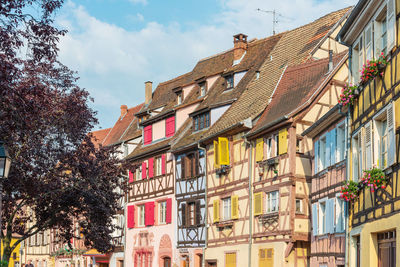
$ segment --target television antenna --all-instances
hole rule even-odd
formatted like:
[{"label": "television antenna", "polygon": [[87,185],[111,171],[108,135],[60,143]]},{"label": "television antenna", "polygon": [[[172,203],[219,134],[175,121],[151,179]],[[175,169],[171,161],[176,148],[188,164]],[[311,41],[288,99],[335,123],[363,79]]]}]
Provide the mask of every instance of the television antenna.
[{"label": "television antenna", "polygon": [[277,17],[284,17],[283,15],[279,13],[274,9],[272,11],[268,10],[263,10],[259,8],[257,8],[256,11],[262,12],[270,14],[274,15],[273,16],[273,35],[277,34],[276,33],[276,27],[278,23],[278,21]]}]

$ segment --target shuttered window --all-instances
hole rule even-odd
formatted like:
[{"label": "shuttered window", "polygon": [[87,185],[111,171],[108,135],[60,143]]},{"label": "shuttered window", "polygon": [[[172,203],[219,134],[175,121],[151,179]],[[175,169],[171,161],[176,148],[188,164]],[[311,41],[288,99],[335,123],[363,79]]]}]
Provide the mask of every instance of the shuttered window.
[{"label": "shuttered window", "polygon": [[395,5],[395,1],[393,0],[388,0],[387,3],[387,40],[388,50],[391,50],[394,46],[396,42],[396,20],[395,9],[396,11]]},{"label": "shuttered window", "polygon": [[239,204],[238,202],[239,200],[237,195],[233,195],[232,197],[231,195],[231,210],[232,208],[231,214],[231,218],[234,219],[238,219],[239,217]]},{"label": "shuttered window", "polygon": [[314,236],[318,235],[319,232],[318,227],[318,203],[314,203],[313,205],[312,203],[312,228],[313,234]]},{"label": "shuttered window", "polygon": [[215,168],[219,168],[220,165],[219,160],[219,148],[218,141],[213,140],[215,141],[213,141],[214,151],[214,166]]},{"label": "shuttered window", "polygon": [[162,163],[161,171],[162,175],[165,175],[166,171],[166,156],[164,153],[161,157],[161,165]]},{"label": "shuttered window", "polygon": [[335,210],[335,232],[344,232],[345,230],[346,210],[346,202],[342,199],[340,197],[336,197]]},{"label": "shuttered window", "polygon": [[146,145],[151,143],[152,141],[152,125],[147,125],[149,126],[144,127],[144,144]]},{"label": "shuttered window", "polygon": [[175,116],[174,116],[167,118],[165,121],[165,123],[166,137],[170,137],[174,135],[175,131]]},{"label": "shuttered window", "polygon": [[154,158],[149,158],[148,161],[149,166],[148,167],[148,172],[149,178],[153,178],[154,176]]},{"label": "shuttered window", "polygon": [[365,142],[365,169],[371,169],[372,167],[372,144],[372,123],[368,123],[365,127],[364,144]]},{"label": "shuttered window", "polygon": [[314,144],[314,174],[317,174],[319,171],[319,160],[320,162],[319,157],[319,140],[317,140]]},{"label": "shuttered window", "polygon": [[130,169],[128,172],[129,179],[128,182],[131,183],[134,181],[134,175],[132,171]]},{"label": "shuttered window", "polygon": [[146,162],[142,162],[142,179],[146,179],[147,177],[147,166]]},{"label": "shuttered window", "polygon": [[236,253],[226,253],[225,256],[225,267],[236,267]]},{"label": "shuttered window", "polygon": [[279,132],[279,155],[281,155],[287,153],[287,142],[288,144],[287,137],[287,129],[281,129]]},{"label": "shuttered window", "polygon": [[134,228],[135,226],[135,206],[133,205],[131,205],[127,207],[127,227],[130,228]]},{"label": "shuttered window", "polygon": [[264,156],[264,142],[263,138],[258,138],[256,141],[256,161],[259,162],[263,160]]},{"label": "shuttered window", "polygon": [[217,199],[213,201],[213,222],[215,223],[220,221],[220,203],[219,199]]},{"label": "shuttered window", "polygon": [[145,204],[145,224],[146,226],[150,226],[154,225],[154,211],[155,203],[153,202],[149,202]]},{"label": "shuttered window", "polygon": [[269,249],[259,249],[259,267],[273,267],[273,260],[274,250],[271,248],[267,248]]},{"label": "shuttered window", "polygon": [[263,192],[257,192],[259,193],[254,193],[254,214],[255,216],[263,214]]},{"label": "shuttered window", "polygon": [[169,198],[166,201],[166,223],[171,223],[172,221],[172,200],[173,199]]},{"label": "shuttered window", "polygon": [[228,139],[223,137],[219,137],[218,139],[219,151],[219,161],[220,165],[229,165],[229,143]]}]

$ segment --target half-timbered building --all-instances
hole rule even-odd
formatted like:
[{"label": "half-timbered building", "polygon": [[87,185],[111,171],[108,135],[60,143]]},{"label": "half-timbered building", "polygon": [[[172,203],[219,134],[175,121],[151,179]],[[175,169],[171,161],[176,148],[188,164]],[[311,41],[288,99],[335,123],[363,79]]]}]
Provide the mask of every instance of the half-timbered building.
[{"label": "half-timbered building", "polygon": [[[254,127],[246,136],[253,143],[252,158],[253,171],[252,180],[253,203],[252,250],[252,258],[255,266],[308,266],[309,262],[311,241],[310,236],[310,198],[312,146],[311,138],[301,136],[302,132],[325,114],[331,108],[336,105],[344,82],[347,78],[346,52],[342,52],[329,59],[327,58],[296,65],[289,66],[285,69],[269,104]],[[342,82],[332,83],[337,80]]]},{"label": "half-timbered building", "polygon": [[[399,142],[400,110],[400,91],[399,82],[400,78],[399,35],[399,24],[400,4],[397,0],[378,1],[364,0],[358,2],[339,34],[339,38],[342,42],[350,47],[351,77],[353,84],[358,85],[353,103],[349,110],[350,125],[349,130],[349,136],[351,144],[349,148],[348,178],[359,185],[359,190],[357,199],[349,203],[349,232],[347,258],[349,266],[368,266],[391,267],[400,265],[400,247],[399,243],[400,223]],[[380,65],[378,74],[365,79],[362,69],[371,67],[370,60],[376,60],[384,55],[389,64]],[[377,181],[371,180],[366,184],[360,181],[364,178],[369,179],[365,171],[369,171],[374,168],[383,171],[386,183],[375,187]],[[359,81],[364,77],[363,82]]]}]

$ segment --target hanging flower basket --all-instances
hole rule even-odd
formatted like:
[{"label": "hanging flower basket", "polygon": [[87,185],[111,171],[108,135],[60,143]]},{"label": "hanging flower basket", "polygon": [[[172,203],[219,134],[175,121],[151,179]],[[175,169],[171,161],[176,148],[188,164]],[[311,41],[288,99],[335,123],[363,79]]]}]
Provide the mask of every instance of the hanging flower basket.
[{"label": "hanging flower basket", "polygon": [[370,191],[373,192],[379,188],[385,189],[388,181],[385,175],[385,173],[382,169],[374,167],[370,170],[364,171],[364,175],[360,182],[364,187],[368,187],[372,190]]},{"label": "hanging flower basket", "polygon": [[342,106],[344,106],[353,105],[354,101],[354,99],[359,93],[359,89],[357,85],[345,85],[342,90],[339,100],[339,104]]},{"label": "hanging flower basket", "polygon": [[368,60],[367,60],[366,64],[363,65],[363,70],[362,68],[361,73],[360,84],[365,84],[372,80],[376,77],[378,76],[383,77],[384,72],[383,72],[385,68],[388,63],[383,53],[382,52],[378,59]]},{"label": "hanging flower basket", "polygon": [[341,198],[345,201],[349,202],[354,200],[358,198],[359,188],[359,184],[356,182],[351,180],[349,181],[344,181],[344,183],[341,189],[341,191],[340,198]]}]

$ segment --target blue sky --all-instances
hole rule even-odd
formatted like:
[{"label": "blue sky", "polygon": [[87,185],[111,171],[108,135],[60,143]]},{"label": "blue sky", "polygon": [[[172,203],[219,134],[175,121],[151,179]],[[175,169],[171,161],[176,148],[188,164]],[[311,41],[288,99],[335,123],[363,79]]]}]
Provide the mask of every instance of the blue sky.
[{"label": "blue sky", "polygon": [[159,83],[190,71],[199,59],[212,55],[232,47],[232,35],[241,32],[247,34],[249,39],[266,37],[272,34],[272,20],[271,15],[256,11],[257,8],[268,10],[275,9],[284,16],[279,18],[277,30],[279,32],[300,26],[333,11],[355,4],[357,0],[344,0],[340,2],[332,0],[319,1],[309,0],[204,0],[199,1],[153,0],[68,0],[56,16],[56,23],[70,32],[60,40],[60,60],[72,69],[78,71],[80,77],[79,84],[88,90],[95,99],[91,106],[98,112],[99,124],[95,129],[111,127],[119,117],[120,105],[125,104],[132,107],[144,101],[144,81],[153,80],[153,89]]}]

